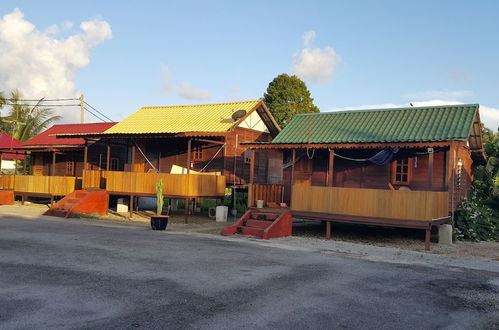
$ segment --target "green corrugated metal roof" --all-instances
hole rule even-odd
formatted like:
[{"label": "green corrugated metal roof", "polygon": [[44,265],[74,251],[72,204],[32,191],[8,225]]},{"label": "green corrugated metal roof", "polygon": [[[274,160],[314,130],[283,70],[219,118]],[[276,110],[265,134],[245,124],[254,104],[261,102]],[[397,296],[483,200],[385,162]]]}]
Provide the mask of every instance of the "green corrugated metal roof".
[{"label": "green corrugated metal roof", "polygon": [[291,121],[278,135],[271,144],[284,143],[357,143],[439,141],[459,139],[467,139],[470,135],[472,125],[479,107],[476,103],[468,105],[457,105],[422,107],[396,108],[368,110],[358,110],[296,115]]}]

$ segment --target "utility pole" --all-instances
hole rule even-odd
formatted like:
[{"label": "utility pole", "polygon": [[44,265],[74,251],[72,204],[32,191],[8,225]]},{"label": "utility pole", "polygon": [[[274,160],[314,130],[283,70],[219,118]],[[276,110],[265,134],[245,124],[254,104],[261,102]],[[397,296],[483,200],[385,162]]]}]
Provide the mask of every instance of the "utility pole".
[{"label": "utility pole", "polygon": [[84,96],[85,95],[81,94],[80,99],[80,122],[83,123],[85,122],[84,105]]}]

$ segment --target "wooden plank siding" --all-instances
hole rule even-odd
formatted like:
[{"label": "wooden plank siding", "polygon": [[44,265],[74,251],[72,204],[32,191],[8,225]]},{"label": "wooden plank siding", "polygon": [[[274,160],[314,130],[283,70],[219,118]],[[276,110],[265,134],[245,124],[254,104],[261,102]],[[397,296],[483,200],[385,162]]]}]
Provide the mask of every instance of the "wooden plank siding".
[{"label": "wooden plank siding", "polygon": [[448,216],[448,204],[449,196],[448,192],[420,191],[396,191],[376,189],[354,188],[321,187],[317,186],[304,186],[294,185],[292,195],[291,210],[333,214],[340,214],[371,217],[411,220],[430,220]]},{"label": "wooden plank siding", "polygon": [[0,190],[10,190],[14,189],[14,178],[15,176],[11,174],[1,174],[0,177]]},{"label": "wooden plank siding", "polygon": [[[252,204],[254,204],[256,200],[263,200],[266,205],[269,202],[280,204],[282,200],[283,185],[273,184],[250,184],[249,187],[249,193],[252,194]],[[247,207],[252,207],[256,205],[250,205]]]},{"label": "wooden plank siding", "polygon": [[75,190],[76,178],[74,177],[50,176],[17,175],[14,177],[14,191],[17,193],[24,193],[43,194],[57,196],[64,196],[74,191]]},{"label": "wooden plank siding", "polygon": [[162,178],[164,185],[164,194],[168,196],[197,197],[217,197],[224,196],[225,192],[225,177],[220,175],[208,174],[175,174],[153,173],[126,172],[114,171],[92,171],[88,170],[84,172],[84,188],[99,187],[113,193],[133,195],[156,195],[156,183]]}]

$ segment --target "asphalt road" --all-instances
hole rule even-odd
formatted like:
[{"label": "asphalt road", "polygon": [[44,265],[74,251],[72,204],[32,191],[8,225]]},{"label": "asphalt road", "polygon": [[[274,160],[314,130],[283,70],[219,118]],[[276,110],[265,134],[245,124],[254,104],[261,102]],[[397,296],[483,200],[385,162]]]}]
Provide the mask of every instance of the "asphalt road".
[{"label": "asphalt road", "polygon": [[0,221],[0,329],[49,329],[72,328],[107,329],[165,328],[230,329],[235,328],[324,329],[458,329],[497,328],[499,324],[498,307],[498,274],[494,273],[374,262],[299,250],[276,248],[244,242],[152,231],[142,226],[102,226],[98,221],[55,220],[51,218],[25,219],[2,217]]}]

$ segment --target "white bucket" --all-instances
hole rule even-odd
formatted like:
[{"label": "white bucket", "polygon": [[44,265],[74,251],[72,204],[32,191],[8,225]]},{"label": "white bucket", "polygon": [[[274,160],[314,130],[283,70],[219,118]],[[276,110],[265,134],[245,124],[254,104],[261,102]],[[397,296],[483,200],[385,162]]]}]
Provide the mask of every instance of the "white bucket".
[{"label": "white bucket", "polygon": [[119,198],[117,201],[117,212],[120,213],[128,212],[128,205],[125,203],[126,199],[124,198]]},{"label": "white bucket", "polygon": [[226,206],[217,206],[216,209],[216,222],[227,222],[228,212],[228,207]]},{"label": "white bucket", "polygon": [[264,204],[264,201],[262,200],[256,200],[256,207],[259,208],[263,208]]}]

